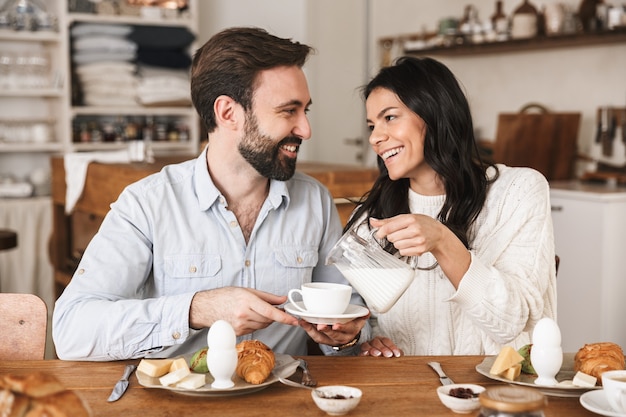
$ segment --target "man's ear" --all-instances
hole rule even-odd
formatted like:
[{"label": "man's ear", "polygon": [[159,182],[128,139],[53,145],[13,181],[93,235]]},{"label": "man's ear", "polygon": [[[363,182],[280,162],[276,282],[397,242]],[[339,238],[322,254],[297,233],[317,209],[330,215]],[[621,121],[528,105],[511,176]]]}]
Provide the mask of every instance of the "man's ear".
[{"label": "man's ear", "polygon": [[214,111],[217,125],[229,129],[237,129],[240,121],[242,121],[241,115],[243,114],[243,110],[241,106],[230,97],[225,95],[221,95],[214,101]]}]

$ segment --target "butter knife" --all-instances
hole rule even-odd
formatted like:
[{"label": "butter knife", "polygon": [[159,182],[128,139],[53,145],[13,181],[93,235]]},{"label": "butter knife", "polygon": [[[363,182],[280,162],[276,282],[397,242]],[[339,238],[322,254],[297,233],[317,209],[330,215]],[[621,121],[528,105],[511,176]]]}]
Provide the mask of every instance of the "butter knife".
[{"label": "butter knife", "polygon": [[439,362],[428,362],[428,365],[438,374],[440,381],[442,385],[450,385],[454,383],[445,373],[442,368]]},{"label": "butter knife", "polygon": [[134,372],[137,367],[136,365],[126,365],[122,378],[118,381],[114,387],[112,392],[107,401],[112,402],[116,401],[121,398],[121,397],[126,391],[129,385],[129,379],[130,375]]}]

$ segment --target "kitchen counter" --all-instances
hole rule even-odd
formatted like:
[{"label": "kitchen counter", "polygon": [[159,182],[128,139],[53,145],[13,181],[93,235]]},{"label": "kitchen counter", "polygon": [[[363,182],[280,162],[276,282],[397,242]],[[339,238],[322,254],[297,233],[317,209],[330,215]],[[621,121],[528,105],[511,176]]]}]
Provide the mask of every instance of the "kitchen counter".
[{"label": "kitchen counter", "polygon": [[626,186],[621,186],[613,185],[606,183],[573,180],[571,181],[556,181],[550,182],[550,188],[555,195],[577,197],[581,199],[603,201],[626,201]]}]

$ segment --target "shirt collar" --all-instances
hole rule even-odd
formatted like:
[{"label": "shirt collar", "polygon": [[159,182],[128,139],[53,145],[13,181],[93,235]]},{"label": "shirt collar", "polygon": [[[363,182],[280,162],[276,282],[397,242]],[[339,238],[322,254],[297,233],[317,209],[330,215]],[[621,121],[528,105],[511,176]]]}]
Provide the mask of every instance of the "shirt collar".
[{"label": "shirt collar", "polygon": [[[196,160],[194,171],[194,182],[195,192],[197,196],[199,208],[204,211],[209,209],[222,195],[215,185],[209,173],[207,165],[207,154],[208,144]],[[284,201],[287,207],[289,204],[289,193],[286,181],[271,180],[268,198],[274,209],[278,208]]]},{"label": "shirt collar", "polygon": [[219,191],[213,182],[210,176],[207,165],[207,154],[208,144],[196,160],[194,170],[194,186],[196,195],[198,199],[198,203],[200,210],[205,211],[209,209],[221,195]]}]

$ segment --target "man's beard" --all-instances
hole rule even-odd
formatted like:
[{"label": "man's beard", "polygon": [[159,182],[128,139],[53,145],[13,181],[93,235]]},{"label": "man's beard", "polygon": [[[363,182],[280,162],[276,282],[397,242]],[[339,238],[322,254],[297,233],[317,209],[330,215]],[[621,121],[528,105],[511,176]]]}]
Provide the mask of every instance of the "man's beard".
[{"label": "man's beard", "polygon": [[270,137],[261,133],[259,130],[257,120],[255,116],[251,111],[246,114],[246,120],[244,128],[244,135],[238,147],[239,152],[261,175],[267,178],[281,181],[285,181],[291,178],[295,173],[297,158],[289,158],[280,152],[280,147],[286,144],[290,144],[299,146],[303,140],[294,136],[290,136],[283,139],[277,143]]}]

